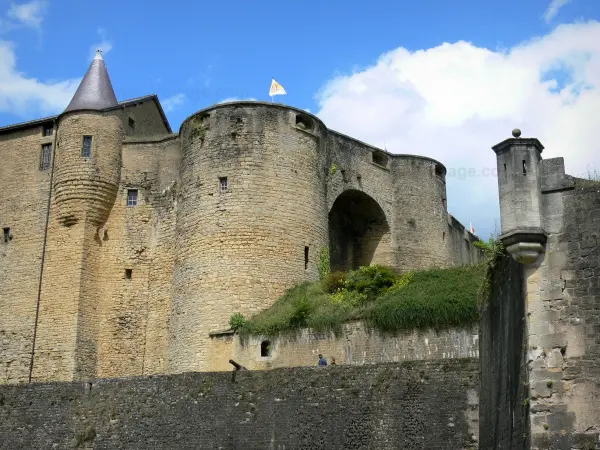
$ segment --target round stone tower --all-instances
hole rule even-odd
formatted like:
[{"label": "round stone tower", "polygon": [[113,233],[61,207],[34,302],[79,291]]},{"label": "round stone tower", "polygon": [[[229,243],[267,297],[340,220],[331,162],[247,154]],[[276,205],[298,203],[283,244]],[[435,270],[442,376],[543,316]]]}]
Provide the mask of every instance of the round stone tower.
[{"label": "round stone tower", "polygon": [[216,106],[193,115],[183,123],[180,132],[182,144],[181,185],[177,214],[177,259],[173,276],[173,312],[170,325],[169,368],[171,372],[203,370],[209,357],[209,335],[211,331],[227,329],[231,313],[240,312],[247,316],[268,307],[287,289],[301,282],[318,279],[319,250],[328,243],[326,187],[325,127],[317,117],[289,107],[259,102],[236,102]]},{"label": "round stone tower", "polygon": [[103,59],[99,51],[69,105],[59,119],[56,154],[56,169],[54,182],[55,198],[58,218],[61,223],[68,226],[85,219],[96,225],[104,224],[114,203],[119,187],[123,133],[121,121],[117,116],[105,114],[101,110],[118,105]]},{"label": "round stone tower", "polygon": [[446,266],[449,262],[449,254],[445,248],[446,234],[448,226],[448,220],[446,204],[446,186],[445,182],[446,168],[439,162],[430,158],[411,155],[395,155],[392,163],[393,183],[393,198],[392,215],[393,231],[392,235],[394,240],[392,244],[396,249],[396,267],[402,271],[423,269],[434,266]]}]

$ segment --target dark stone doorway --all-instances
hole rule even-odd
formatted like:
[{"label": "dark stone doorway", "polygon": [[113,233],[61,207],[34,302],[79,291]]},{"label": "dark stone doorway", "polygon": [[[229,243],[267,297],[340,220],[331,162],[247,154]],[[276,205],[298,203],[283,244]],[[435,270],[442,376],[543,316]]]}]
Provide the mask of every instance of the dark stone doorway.
[{"label": "dark stone doorway", "polygon": [[329,215],[329,240],[332,271],[343,271],[352,270],[374,263],[385,265],[389,265],[390,247],[390,228],[383,210],[373,198],[363,192],[355,190],[349,190],[342,193],[335,201]]}]

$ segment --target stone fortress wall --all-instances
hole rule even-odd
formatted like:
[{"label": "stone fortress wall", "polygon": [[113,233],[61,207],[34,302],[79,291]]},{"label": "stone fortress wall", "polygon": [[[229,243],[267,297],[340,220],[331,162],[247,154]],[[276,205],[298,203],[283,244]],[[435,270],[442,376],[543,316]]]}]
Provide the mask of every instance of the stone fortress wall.
[{"label": "stone fortress wall", "polygon": [[337,365],[359,365],[394,362],[470,358],[479,358],[479,342],[478,327],[458,327],[439,330],[430,329],[422,330],[407,330],[395,334],[385,333],[371,329],[361,321],[345,323],[340,333],[326,332],[315,332],[310,329],[303,329],[295,334],[273,337],[251,336],[245,339],[230,331],[211,333],[210,347],[216,349],[209,363],[212,370],[231,370],[232,367],[222,354],[232,355],[233,360],[250,370],[264,370],[286,367],[313,366],[317,364],[319,353],[330,363],[334,357]]},{"label": "stone fortress wall", "polygon": [[95,380],[91,382],[36,383],[26,386],[0,385],[0,450],[53,448],[144,449],[341,449],[391,450],[400,448],[452,450],[478,448],[478,364],[476,359],[455,359],[444,361],[426,361],[355,366],[296,368],[237,372],[234,379],[230,373],[201,373]]},{"label": "stone fortress wall", "polygon": [[[155,98],[149,97],[100,112],[69,113],[63,117],[0,130],[1,182],[7,194],[0,202],[0,226],[8,228],[11,239],[0,244],[0,375],[2,382],[14,383],[28,380],[34,332],[36,340],[32,380],[65,380],[216,369],[227,359],[208,333],[225,328],[233,311],[249,315],[269,306],[284,290],[300,282],[318,279],[319,249],[330,244],[333,269],[349,269],[371,263],[387,264],[402,271],[475,262],[481,257],[472,244],[477,239],[446,212],[445,167],[430,158],[391,154],[328,129],[317,117],[291,107],[259,102],[239,102],[218,105],[195,114],[184,122],[179,134],[172,134]],[[57,160],[47,170],[39,170],[40,146],[47,141],[53,145]],[[92,160],[81,162],[79,141],[86,132],[93,136]],[[110,188],[103,200],[78,201],[99,191],[86,190],[87,179]],[[67,161],[74,156],[75,164],[82,164],[81,175],[67,176]],[[127,207],[127,190],[138,190],[138,205]],[[81,191],[64,202],[62,185]],[[53,135],[44,137],[42,131],[47,123],[53,126]],[[110,156],[112,167],[106,171],[100,160]],[[50,208],[46,227],[48,197],[51,192]],[[50,192],[50,178],[56,189]]]},{"label": "stone fortress wall", "polygon": [[500,263],[488,307],[483,310],[481,325],[481,430],[491,430],[482,435],[481,448],[593,449],[600,447],[600,407],[597,401],[600,383],[600,320],[600,248],[597,243],[600,236],[600,181],[579,179],[565,174],[564,158],[542,159],[543,146],[537,139],[520,137],[520,130],[515,130],[512,137],[493,147],[497,155],[502,231],[500,238],[515,261]]}]

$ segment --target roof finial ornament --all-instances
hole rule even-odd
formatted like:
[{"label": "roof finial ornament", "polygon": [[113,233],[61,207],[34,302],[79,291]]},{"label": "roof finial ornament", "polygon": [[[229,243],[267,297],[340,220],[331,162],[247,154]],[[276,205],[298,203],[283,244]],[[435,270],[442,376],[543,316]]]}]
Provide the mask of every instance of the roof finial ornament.
[{"label": "roof finial ornament", "polygon": [[103,60],[102,51],[102,49],[98,48],[96,52],[96,54],[94,58],[94,59],[98,59]]},{"label": "roof finial ornament", "polygon": [[517,128],[516,128],[512,130],[512,134],[514,138],[519,138],[521,135],[521,130]]}]

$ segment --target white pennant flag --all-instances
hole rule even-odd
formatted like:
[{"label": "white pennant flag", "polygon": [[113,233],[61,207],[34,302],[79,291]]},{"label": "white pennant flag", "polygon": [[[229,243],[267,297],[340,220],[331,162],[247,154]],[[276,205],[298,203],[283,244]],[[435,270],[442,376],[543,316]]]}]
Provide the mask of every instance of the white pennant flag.
[{"label": "white pennant flag", "polygon": [[270,89],[269,94],[271,97],[275,95],[283,95],[287,94],[285,90],[281,84],[279,84],[273,77]]}]

